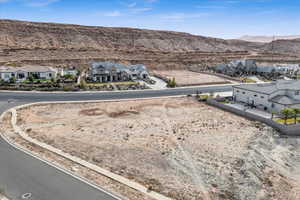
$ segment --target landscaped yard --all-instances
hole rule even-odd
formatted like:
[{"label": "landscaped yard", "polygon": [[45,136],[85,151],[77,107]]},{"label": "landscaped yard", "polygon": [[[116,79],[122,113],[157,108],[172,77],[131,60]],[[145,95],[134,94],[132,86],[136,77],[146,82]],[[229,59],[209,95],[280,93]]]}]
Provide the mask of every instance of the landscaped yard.
[{"label": "landscaped yard", "polygon": [[288,125],[297,124],[295,123],[300,123],[300,117],[297,117],[295,122],[295,118],[289,118],[286,120],[282,118],[275,118],[274,120],[279,123],[281,124],[285,124],[286,123]]},{"label": "landscaped yard", "polygon": [[138,82],[130,81],[126,81],[122,82],[115,82],[99,83],[87,83],[87,86],[107,86],[112,84],[117,85],[136,85],[140,84]]}]

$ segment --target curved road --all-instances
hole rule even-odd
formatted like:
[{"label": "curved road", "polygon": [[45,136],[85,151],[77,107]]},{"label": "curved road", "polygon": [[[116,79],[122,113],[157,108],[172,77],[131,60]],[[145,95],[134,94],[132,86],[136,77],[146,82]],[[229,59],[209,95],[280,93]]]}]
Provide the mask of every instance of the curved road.
[{"label": "curved road", "polygon": [[[51,166],[12,147],[1,138],[0,141],[0,189],[4,188],[8,197],[12,200],[22,200],[22,195],[26,193],[31,193],[30,200],[116,200],[117,198],[105,192],[99,190]],[[61,93],[9,92],[0,92],[0,114],[12,107],[19,105],[36,102],[55,101],[75,101],[98,100],[120,99],[141,98],[154,97],[173,96],[193,94],[197,92],[220,92],[231,91],[232,86],[227,85],[225,86],[211,86],[187,88],[181,88],[161,90],[128,91],[122,92],[105,92]]]}]

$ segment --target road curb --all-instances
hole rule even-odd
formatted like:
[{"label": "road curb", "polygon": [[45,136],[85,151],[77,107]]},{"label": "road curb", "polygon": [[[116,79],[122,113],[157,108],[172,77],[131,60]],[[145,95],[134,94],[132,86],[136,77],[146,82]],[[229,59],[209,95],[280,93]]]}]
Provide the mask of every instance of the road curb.
[{"label": "road curb", "polygon": [[[106,190],[91,182],[87,179],[76,174],[71,171],[49,161],[37,155],[26,149],[20,145],[18,145],[3,133],[0,132],[0,137],[4,139],[4,141],[8,143],[9,145],[18,150],[48,165],[78,180],[104,193],[109,195],[118,200],[123,200],[122,198],[117,195],[107,191]],[[0,118],[0,122],[2,122],[3,118],[7,113],[11,112],[11,109],[9,109],[1,114]],[[1,200],[10,200],[4,197],[5,198]]]},{"label": "road curb", "polygon": [[[41,142],[28,136],[17,124],[17,110],[29,107],[38,105],[53,104],[79,103],[87,103],[87,101],[66,101],[62,102],[41,102],[23,105],[12,108],[10,111],[12,114],[11,123],[15,132],[19,134],[22,138],[29,142],[39,146],[47,150],[63,157],[85,167],[103,175],[109,178],[129,187],[138,191],[155,199],[160,200],[172,200],[172,199],[154,191],[149,191],[148,188],[138,183],[114,173],[110,172],[110,171],[88,162],[84,160],[66,153],[59,149],[55,148],[52,146]],[[110,102],[114,101],[115,102],[134,100],[158,99],[159,98],[161,99],[162,97],[155,97],[151,98],[130,99],[114,100],[109,100],[89,101],[89,103]],[[187,95],[180,95],[184,97]],[[171,98],[169,97],[163,97],[164,98]]]},{"label": "road curb", "polygon": [[[150,89],[140,90],[142,89],[134,90],[127,90],[109,91],[69,91],[71,92],[65,91],[52,91],[54,92],[48,91],[29,91],[11,90],[0,90],[0,92],[7,93],[28,93],[39,94],[37,93],[46,94],[77,94],[96,93],[109,93],[113,92],[113,93],[132,92],[151,91],[173,90],[174,90],[198,88],[201,88],[219,86],[233,86],[242,85],[240,84],[217,84],[215,85],[203,85],[195,86],[177,87],[173,88],[155,89]],[[249,84],[251,84],[250,82]]]}]

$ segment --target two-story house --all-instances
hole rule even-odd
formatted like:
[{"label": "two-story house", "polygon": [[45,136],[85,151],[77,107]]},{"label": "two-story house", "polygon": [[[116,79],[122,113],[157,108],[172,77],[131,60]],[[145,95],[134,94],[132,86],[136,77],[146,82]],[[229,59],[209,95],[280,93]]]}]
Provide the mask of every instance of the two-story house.
[{"label": "two-story house", "polygon": [[88,76],[89,80],[91,80],[95,82],[112,82],[123,81],[136,80],[140,80],[147,79],[149,76],[147,69],[144,65],[133,65],[127,66],[122,64],[118,64],[109,62],[93,62],[91,66]]},{"label": "two-story house", "polygon": [[300,80],[296,80],[288,81],[284,80],[280,80],[272,83],[264,84],[248,84],[236,86],[233,86],[233,97],[234,101],[243,103],[271,112],[279,112],[285,108],[300,108]]}]

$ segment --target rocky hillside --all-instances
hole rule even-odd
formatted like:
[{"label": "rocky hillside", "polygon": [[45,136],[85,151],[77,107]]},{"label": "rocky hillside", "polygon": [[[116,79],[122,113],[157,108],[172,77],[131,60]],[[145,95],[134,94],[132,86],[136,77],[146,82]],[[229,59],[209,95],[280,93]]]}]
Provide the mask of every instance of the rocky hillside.
[{"label": "rocky hillside", "polygon": [[[182,69],[195,64],[200,65],[205,67],[226,62],[229,60],[240,58],[256,58],[269,60],[269,44],[249,42],[238,40],[227,40],[193,35],[186,33],[166,31],[158,31],[141,29],[97,27],[50,23],[39,23],[9,20],[0,20],[0,64],[26,64],[65,65],[86,66],[91,60],[104,61],[112,61],[127,64],[143,63],[151,69]],[[299,60],[300,54],[300,46],[299,42],[279,41],[274,42],[277,55],[277,60],[283,61],[287,60],[292,61]]]},{"label": "rocky hillside", "polygon": [[300,37],[299,39],[287,40],[277,40],[272,42],[265,45],[264,48],[267,51],[271,51],[272,49],[277,53],[284,53],[299,54],[300,52]]},{"label": "rocky hillside", "polygon": [[127,48],[142,49],[164,51],[187,51],[222,52],[227,50],[236,51],[246,50],[241,46],[236,46],[231,44],[225,40],[213,38],[202,37],[184,33],[165,31],[157,31],[140,29],[120,28],[92,27],[75,25],[71,25],[48,23],[37,23],[6,20],[0,20],[0,46],[3,48],[9,48],[16,49],[20,48],[31,49],[39,48],[46,49],[94,49],[98,50],[107,49],[129,49]]}]

